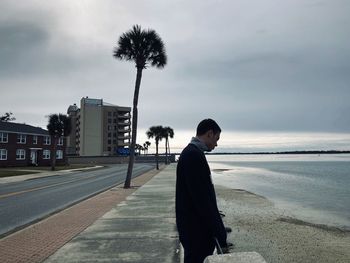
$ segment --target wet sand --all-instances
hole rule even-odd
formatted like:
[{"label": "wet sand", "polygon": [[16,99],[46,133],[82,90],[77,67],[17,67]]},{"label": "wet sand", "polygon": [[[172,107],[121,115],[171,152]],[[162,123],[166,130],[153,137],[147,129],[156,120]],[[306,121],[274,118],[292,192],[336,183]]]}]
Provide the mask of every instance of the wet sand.
[{"label": "wet sand", "polygon": [[223,211],[226,215],[223,219],[226,226],[232,227],[232,232],[228,236],[228,241],[235,244],[235,248],[230,251],[235,252],[240,252],[255,251],[261,254],[268,263],[281,262],[285,263],[292,262],[315,262],[322,263],[324,262],[331,263],[335,262],[350,263],[350,232],[339,228],[313,224],[289,217],[285,214],[283,210],[276,208],[272,202],[265,198],[243,190],[235,189],[230,189],[220,186],[215,186],[218,200],[219,209]]}]

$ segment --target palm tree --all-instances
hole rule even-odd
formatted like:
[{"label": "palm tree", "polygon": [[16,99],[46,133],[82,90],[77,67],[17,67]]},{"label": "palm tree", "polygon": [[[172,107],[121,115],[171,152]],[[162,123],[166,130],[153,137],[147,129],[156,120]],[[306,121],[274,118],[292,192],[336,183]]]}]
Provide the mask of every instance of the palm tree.
[{"label": "palm tree", "polygon": [[51,166],[51,170],[55,170],[56,160],[56,151],[58,139],[63,136],[65,137],[69,135],[71,131],[72,126],[71,125],[71,119],[67,115],[61,114],[52,114],[50,115],[49,116],[49,121],[47,127],[48,131],[51,136],[53,144],[53,152]]},{"label": "palm tree", "polygon": [[135,149],[137,130],[137,125],[138,109],[137,109],[139,93],[143,69],[146,69],[148,65],[154,66],[158,68],[163,68],[167,62],[167,57],[163,41],[155,31],[151,29],[144,30],[143,31],[139,25],[134,25],[131,30],[121,35],[118,41],[118,45],[114,50],[114,57],[121,60],[134,61],[137,70],[133,102],[132,131],[132,136],[130,148],[130,153],[128,169],[124,186],[124,188],[130,188],[131,178],[135,155]]},{"label": "palm tree", "polygon": [[140,144],[136,144],[135,146],[135,150],[139,150],[138,151],[139,156],[141,154],[142,146]]},{"label": "palm tree", "polygon": [[147,155],[148,153],[148,149],[150,145],[151,147],[151,142],[150,141],[146,141],[145,143],[147,147]]},{"label": "palm tree", "polygon": [[161,126],[153,126],[152,125],[146,133],[146,134],[148,138],[155,138],[156,148],[156,167],[158,171],[159,169],[158,153],[158,149],[159,141],[161,141],[163,137],[164,139],[164,128]]},{"label": "palm tree", "polygon": [[148,155],[148,149],[151,144],[149,141],[146,141],[143,145],[146,153],[146,150]]},{"label": "palm tree", "polygon": [[172,138],[174,137],[174,130],[170,127],[164,127],[164,136],[166,140],[165,143],[166,155],[166,159],[165,163],[167,164],[169,163],[168,158],[168,154],[170,154],[170,150],[169,137]]},{"label": "palm tree", "polygon": [[143,145],[144,155],[146,155],[147,146],[145,142]]}]

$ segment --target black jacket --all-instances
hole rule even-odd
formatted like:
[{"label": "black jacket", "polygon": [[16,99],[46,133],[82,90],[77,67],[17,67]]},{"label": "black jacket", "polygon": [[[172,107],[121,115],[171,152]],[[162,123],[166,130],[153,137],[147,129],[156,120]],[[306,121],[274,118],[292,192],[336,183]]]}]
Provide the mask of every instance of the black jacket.
[{"label": "black jacket", "polygon": [[209,242],[214,243],[214,237],[217,238],[221,246],[226,246],[226,242],[227,234],[217,207],[216,194],[211,179],[209,167],[204,153],[193,144],[189,144],[182,152],[179,159],[177,167],[176,194],[176,219],[178,231],[180,236],[180,240],[187,242]]}]

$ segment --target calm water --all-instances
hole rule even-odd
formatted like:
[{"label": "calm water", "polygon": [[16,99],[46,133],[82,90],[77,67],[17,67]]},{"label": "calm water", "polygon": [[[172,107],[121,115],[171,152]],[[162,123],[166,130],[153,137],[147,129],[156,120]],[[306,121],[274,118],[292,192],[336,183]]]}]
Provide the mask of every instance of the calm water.
[{"label": "calm water", "polygon": [[272,201],[280,208],[284,209],[287,215],[318,224],[323,224],[350,229],[350,155],[346,154],[340,155],[230,155],[209,155],[207,156],[212,172],[214,183],[217,184],[237,189],[243,189],[266,197]]}]

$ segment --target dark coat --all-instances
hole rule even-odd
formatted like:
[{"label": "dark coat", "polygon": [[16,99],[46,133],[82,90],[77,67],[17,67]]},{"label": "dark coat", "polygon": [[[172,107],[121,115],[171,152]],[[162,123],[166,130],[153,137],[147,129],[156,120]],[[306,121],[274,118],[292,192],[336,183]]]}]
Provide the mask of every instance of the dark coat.
[{"label": "dark coat", "polygon": [[227,236],[225,228],[218,210],[217,205],[215,190],[211,180],[211,172],[204,154],[196,145],[189,144],[182,152],[179,158],[177,169],[176,192],[176,221],[181,243],[182,242],[186,251],[186,246],[190,247],[194,244],[211,246],[214,251],[214,237],[217,238],[221,246],[226,246],[226,240]]}]

